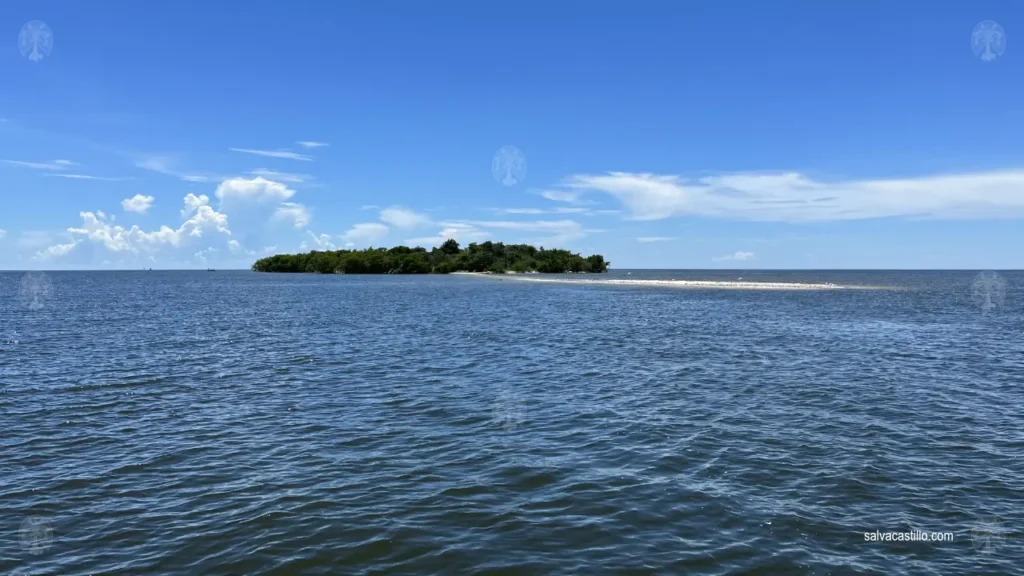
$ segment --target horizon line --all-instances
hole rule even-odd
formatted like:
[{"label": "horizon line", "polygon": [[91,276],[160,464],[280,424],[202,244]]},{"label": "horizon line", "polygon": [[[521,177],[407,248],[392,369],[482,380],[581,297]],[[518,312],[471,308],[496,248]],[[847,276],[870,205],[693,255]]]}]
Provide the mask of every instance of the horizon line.
[{"label": "horizon line", "polygon": [[[883,272],[943,272],[972,271],[1023,272],[1024,268],[684,268],[609,268],[609,271],[679,271],[722,272],[754,272],[821,271],[842,272],[846,271]],[[98,268],[94,269],[0,269],[0,273],[55,272],[149,272],[153,271],[168,272],[189,272],[202,271],[235,272],[250,272],[264,274],[269,272],[257,272],[247,268],[146,268],[142,269],[132,268]],[[430,275],[432,274],[400,274],[404,276]],[[374,274],[352,274],[356,275],[376,275]],[[311,271],[307,274],[317,274]]]}]

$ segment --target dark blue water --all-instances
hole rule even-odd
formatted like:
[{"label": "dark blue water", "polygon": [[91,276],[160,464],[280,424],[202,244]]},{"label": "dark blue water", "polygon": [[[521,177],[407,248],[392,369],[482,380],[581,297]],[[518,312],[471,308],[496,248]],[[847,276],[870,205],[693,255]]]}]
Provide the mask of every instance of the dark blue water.
[{"label": "dark blue water", "polygon": [[[44,574],[1023,574],[1024,470],[1024,273],[1001,272],[1006,296],[988,284],[980,301],[972,272],[632,272],[631,277],[824,282],[895,287],[891,290],[787,291],[708,290],[545,284],[470,277],[260,275],[248,272],[52,272],[42,276],[0,272],[0,573]],[[871,542],[863,534],[878,532],[952,532],[952,541]]]}]

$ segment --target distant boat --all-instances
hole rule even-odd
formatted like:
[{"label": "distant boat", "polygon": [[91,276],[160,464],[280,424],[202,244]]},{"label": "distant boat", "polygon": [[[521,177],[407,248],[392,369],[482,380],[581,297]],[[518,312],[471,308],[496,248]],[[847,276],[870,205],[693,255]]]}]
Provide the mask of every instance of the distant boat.
[{"label": "distant boat", "polygon": [[206,270],[209,272],[215,272],[216,270],[211,268]]}]

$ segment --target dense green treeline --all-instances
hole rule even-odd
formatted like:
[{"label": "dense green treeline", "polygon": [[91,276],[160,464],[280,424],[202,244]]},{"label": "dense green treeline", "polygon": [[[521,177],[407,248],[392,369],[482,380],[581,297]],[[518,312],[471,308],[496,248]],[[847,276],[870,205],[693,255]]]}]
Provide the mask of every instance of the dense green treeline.
[{"label": "dense green treeline", "polygon": [[508,245],[498,242],[471,243],[463,250],[453,238],[429,251],[420,247],[371,248],[362,250],[313,251],[305,254],[283,254],[260,259],[253,264],[252,270],[261,272],[376,274],[406,274],[447,273],[459,271],[474,272],[535,272],[554,273],[579,272],[607,272],[609,263],[600,255],[583,257],[565,250],[537,248],[530,245]]}]

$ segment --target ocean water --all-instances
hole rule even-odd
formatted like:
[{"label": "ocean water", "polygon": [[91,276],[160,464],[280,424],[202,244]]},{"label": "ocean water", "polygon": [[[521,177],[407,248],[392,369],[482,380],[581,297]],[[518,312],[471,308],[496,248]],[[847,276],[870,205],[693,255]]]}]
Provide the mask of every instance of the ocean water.
[{"label": "ocean water", "polygon": [[[999,272],[1004,285],[985,281],[972,287],[977,272],[651,271],[634,270],[592,278],[745,280],[886,287],[872,290],[762,291],[534,283],[499,277],[263,275],[249,272],[0,272],[0,574],[1024,574],[1024,272]],[[943,541],[870,541],[875,532],[950,533]]]}]

